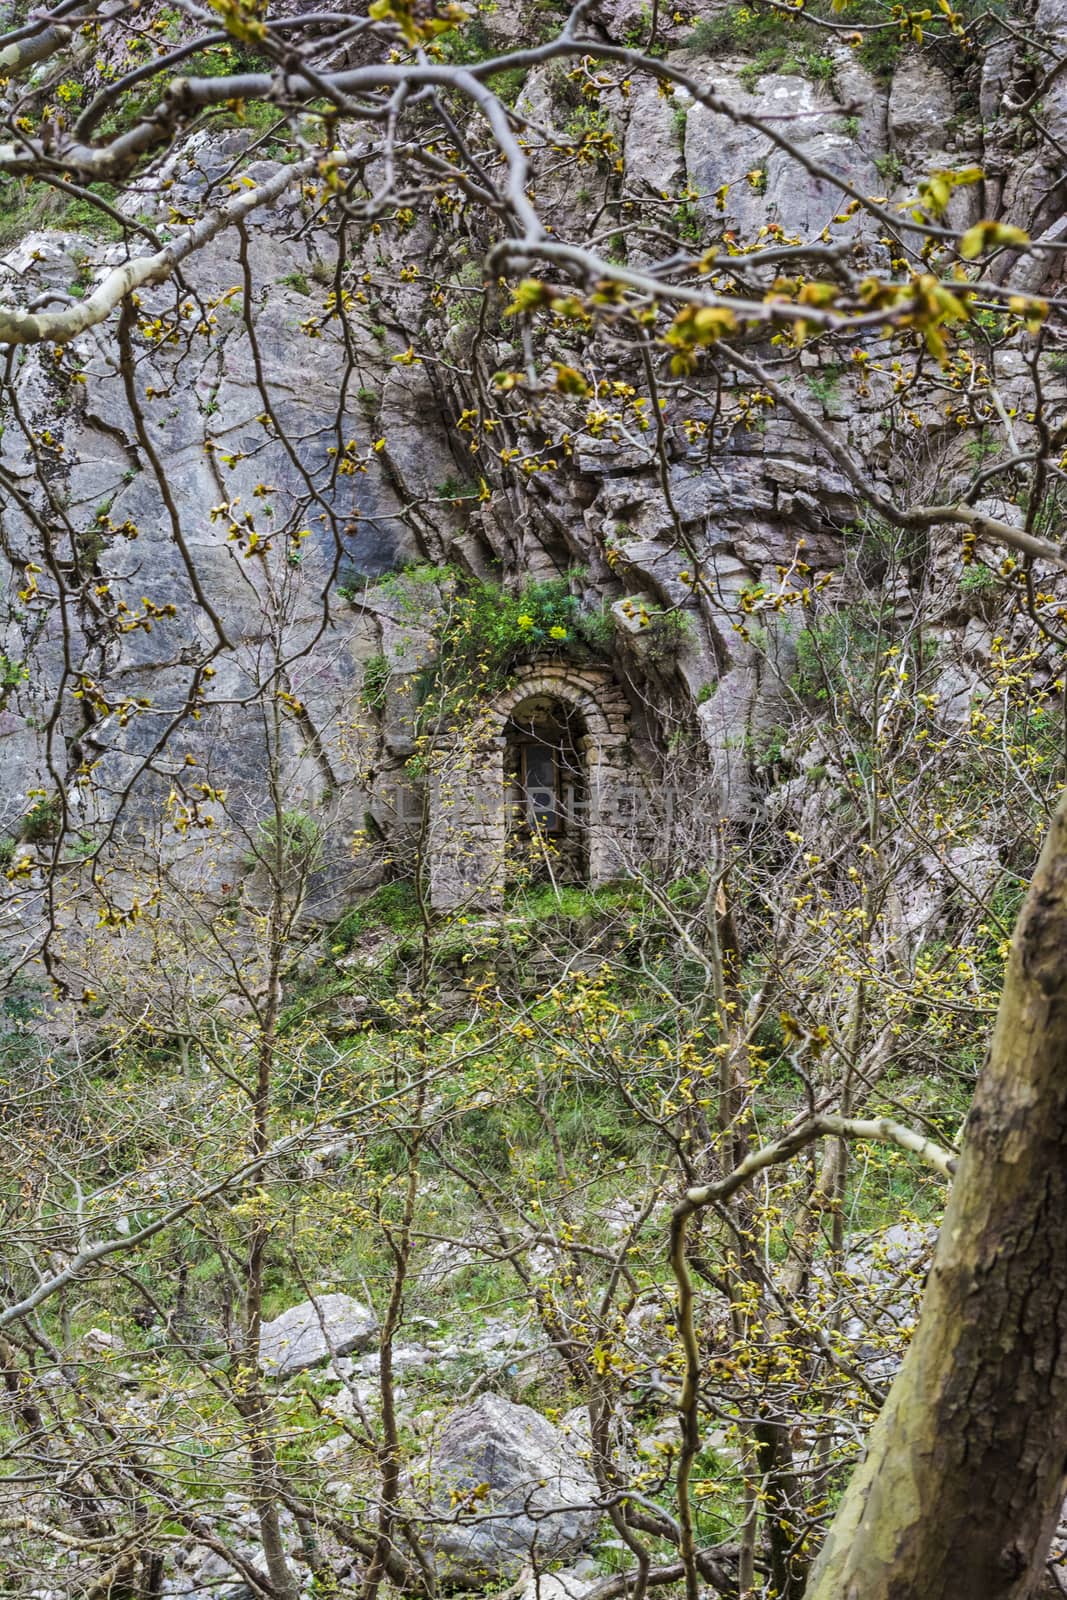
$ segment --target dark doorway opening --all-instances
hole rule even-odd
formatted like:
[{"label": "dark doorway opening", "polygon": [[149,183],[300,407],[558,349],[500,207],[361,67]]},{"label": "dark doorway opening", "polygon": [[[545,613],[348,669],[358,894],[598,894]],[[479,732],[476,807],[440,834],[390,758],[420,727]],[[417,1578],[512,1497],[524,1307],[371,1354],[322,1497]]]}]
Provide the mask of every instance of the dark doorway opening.
[{"label": "dark doorway opening", "polygon": [[588,781],[583,753],[587,734],[581,715],[562,701],[540,696],[520,704],[512,714],[505,731],[505,782],[508,790],[509,854],[512,880],[583,883],[588,881]]}]

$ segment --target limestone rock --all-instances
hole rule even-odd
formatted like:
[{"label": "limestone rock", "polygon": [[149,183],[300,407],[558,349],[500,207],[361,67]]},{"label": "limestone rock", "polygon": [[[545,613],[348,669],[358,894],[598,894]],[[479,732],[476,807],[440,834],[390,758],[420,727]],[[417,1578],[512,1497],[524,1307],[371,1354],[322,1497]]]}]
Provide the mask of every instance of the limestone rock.
[{"label": "limestone rock", "polygon": [[676,93],[672,99],[665,98],[651,79],[640,79],[632,92],[625,148],[625,167],[628,183],[639,191],[645,184],[658,194],[677,189],[685,180],[685,165],[683,157],[684,120],[678,117],[679,110],[688,110],[692,98],[686,93]]},{"label": "limestone rock", "polygon": [[833,48],[834,70],[834,85],[841,104],[860,118],[859,140],[864,150],[875,159],[887,150],[887,93],[885,88],[871,72],[858,60],[854,51],[846,46],[837,46]]},{"label": "limestone rock", "polygon": [[580,1566],[573,1569],[565,1569],[557,1573],[531,1572],[525,1577],[525,1585],[518,1600],[579,1600],[597,1586],[599,1575],[595,1568],[587,1572]]},{"label": "limestone rock", "polygon": [[894,149],[906,164],[922,165],[931,155],[943,148],[946,124],[953,115],[954,99],[949,79],[940,69],[918,56],[911,56],[902,61],[894,73],[888,107],[889,132]]},{"label": "limestone rock", "polygon": [[[903,61],[894,73],[888,104],[889,143],[904,168],[904,195],[913,194],[915,181],[938,167],[952,169],[975,165],[958,147],[952,129],[957,107],[952,84],[946,73],[923,57],[913,56]],[[950,228],[964,230],[988,212],[989,199],[981,184],[971,183],[953,189],[943,221]]]},{"label": "limestone rock", "polygon": [[[825,180],[804,172],[762,132],[696,103],[686,120],[685,153],[689,184],[700,192],[702,207],[725,227],[752,239],[767,222],[778,222],[787,233],[813,239],[841,209],[841,191]],[[742,87],[743,62],[719,62],[709,88],[737,110],[769,119],[787,116],[789,138],[813,160],[866,192],[875,192],[879,181],[871,158],[845,129],[832,97],[800,76],[770,73],[760,79],[755,93]],[[835,229],[835,236],[842,240],[856,234],[858,223],[851,221]],[[721,213],[717,196],[726,185]]]},{"label": "limestone rock", "polygon": [[292,1307],[262,1327],[260,1359],[264,1371],[273,1376],[288,1376],[310,1368],[325,1360],[331,1355],[342,1356],[367,1347],[376,1336],[378,1324],[374,1312],[363,1303],[345,1294],[335,1293],[320,1296],[315,1302],[305,1301]]},{"label": "limestone rock", "polygon": [[572,1443],[537,1411],[489,1392],[448,1417],[433,1454],[420,1463],[415,1482],[427,1484],[437,1515],[451,1515],[455,1520],[427,1525],[423,1537],[435,1556],[440,1574],[471,1579],[515,1576],[533,1560],[540,1566],[578,1551],[593,1537],[602,1513],[596,1508],[597,1486]]},{"label": "limestone rock", "polygon": [[[1039,0],[1035,13],[1034,24],[1036,36],[1046,41],[1057,57],[1061,57],[1067,45],[1067,0]],[[1067,135],[1067,85],[1062,70],[1052,79],[1043,98],[1043,122],[1051,136],[1060,144]]]},{"label": "limestone rock", "polygon": [[95,1327],[88,1330],[82,1337],[80,1344],[83,1355],[88,1359],[108,1358],[123,1354],[125,1350],[124,1342],[119,1335]]}]

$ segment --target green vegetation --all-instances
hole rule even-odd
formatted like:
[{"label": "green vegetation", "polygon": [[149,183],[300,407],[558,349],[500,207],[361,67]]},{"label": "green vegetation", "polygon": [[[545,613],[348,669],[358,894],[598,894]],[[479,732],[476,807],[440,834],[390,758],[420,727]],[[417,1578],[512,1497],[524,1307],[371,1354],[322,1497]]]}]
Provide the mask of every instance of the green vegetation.
[{"label": "green vegetation", "polygon": [[82,861],[90,858],[96,850],[96,842],[89,834],[80,833],[73,838],[67,837],[64,842],[65,846],[64,862]]},{"label": "green vegetation", "polygon": [[703,241],[705,230],[705,222],[698,207],[692,201],[682,201],[674,209],[673,220],[680,238],[691,244],[698,245]]},{"label": "green vegetation", "polygon": [[414,885],[407,880],[399,880],[381,885],[349,911],[327,933],[327,944],[334,953],[350,950],[364,934],[375,930],[387,930],[391,932],[409,931],[417,926],[419,921],[418,901]]},{"label": "green vegetation", "polygon": [[[581,144],[592,136],[608,137],[612,136],[612,124],[606,112],[598,106],[582,102],[571,110],[564,128],[567,138],[576,144]],[[610,146],[605,144],[602,153],[606,160],[609,149],[613,147],[613,139]]]},{"label": "green vegetation", "polygon": [[[893,248],[841,245],[767,209],[768,165],[755,150],[707,194],[633,187],[612,135],[628,108],[658,108],[667,169],[694,122],[626,53],[564,38],[511,121],[430,61],[485,66],[498,36],[491,11],[376,0],[365,17],[273,22],[252,0],[219,0],[226,39],[187,63],[201,77],[253,65],[270,91],[216,84],[217,107],[178,87],[114,160],[106,140],[167,96],[166,40],[195,23],[171,3],[99,14],[13,88],[10,169],[122,173],[122,206],[156,173],[163,233],[192,226],[180,263],[88,336],[11,348],[14,516],[0,705],[18,766],[0,845],[5,1254],[0,1563],[25,1595],[154,1596],[185,1590],[408,1600],[482,1591],[426,1559],[447,1522],[476,1538],[492,1505],[487,1452],[458,1483],[439,1470],[448,1413],[492,1396],[592,1430],[589,1551],[616,1591],[797,1597],[907,1337],[925,1260],[857,1281],[867,1230],[917,1235],[986,1163],[953,1160],[1038,841],[1064,788],[1059,586],[942,504],[1013,429],[1018,448],[997,486],[1036,531],[1060,537],[1059,386],[1036,381],[1045,350],[1064,340],[1063,305],[1035,284],[1023,228],[985,221],[953,241],[936,196],[978,172],[915,174],[936,226]],[[941,46],[958,15],[881,10],[875,0],[809,0],[819,13],[753,0],[699,21],[692,48],[741,51],[744,86],[775,70],[814,78],[830,144],[861,127],[832,80],[853,21],[861,60]],[[366,1352],[280,1375],[262,1348],[266,1318],[335,1292],[372,1307]],[[1039,1305],[1061,1242],[1047,1200],[1066,1118],[1033,1164],[1035,1207],[968,1264],[1009,1266]],[[1045,1036],[1065,1010],[1045,899],[1017,945]],[[98,83],[142,61],[163,69],[115,104],[88,162],[64,141]],[[26,296],[85,296],[108,254],[74,241]],[[961,1322],[996,1380],[1019,1333],[1011,1283],[988,1296],[1000,1327]],[[286,70],[298,56],[323,67],[388,58],[308,106]],[[869,416],[828,450],[819,406],[838,408],[845,370]],[[1024,1151],[1046,1090],[1013,1103],[1009,1060],[987,1132],[1005,1107]],[[6,179],[8,220],[86,203]],[[1015,88],[1045,81],[1035,29],[1011,27]],[[260,155],[308,155],[267,219]],[[634,6],[625,36],[660,50],[682,23]],[[943,1431],[948,1454],[975,1401],[999,1425],[996,1390],[976,1380]],[[67,405],[104,438],[82,465],[53,415]],[[369,579],[383,547],[455,554]],[[528,0],[524,41],[569,15],[565,0]],[[740,183],[753,228],[731,234],[724,191]],[[992,18],[960,45],[975,86]],[[1028,170],[1044,162],[1038,103],[1025,131]],[[1057,1376],[1058,1349],[1011,1369]],[[518,130],[529,171],[510,162],[504,123]],[[485,1576],[485,1595],[519,1592],[507,1572]],[[873,472],[886,523],[861,509]],[[785,148],[774,155],[774,193],[791,182]],[[995,423],[999,379],[1014,415]]]},{"label": "green vegetation", "polygon": [[452,29],[442,38],[437,48],[440,55],[451,64],[458,65],[476,64],[491,57],[494,52],[491,43],[487,26],[483,15],[477,11],[460,27]]},{"label": "green vegetation", "polygon": [[[800,74],[832,88],[835,62],[826,49],[826,34],[799,14],[794,16],[761,7],[757,0],[753,3],[736,4],[715,15],[699,19],[685,43],[689,49],[708,55],[742,54],[752,58],[742,77],[746,87],[754,89],[760,77],[771,72]],[[906,42],[902,28],[875,0],[856,0],[847,7],[848,20],[863,29],[863,41],[857,48],[857,58],[877,77],[888,80]],[[836,19],[829,0],[818,0],[812,14]]]},{"label": "green vegetation", "polygon": [[717,15],[700,19],[686,41],[687,48],[706,55],[743,54],[752,58],[741,74],[743,87],[754,91],[761,76],[771,73],[796,73],[826,84],[833,84],[834,59],[825,52],[824,37],[811,27],[782,17],[781,13],[761,10],[751,5],[736,5]]},{"label": "green vegetation", "polygon": [[642,661],[648,666],[662,668],[673,663],[691,635],[692,627],[688,615],[680,610],[651,611],[647,625],[640,632]]},{"label": "green vegetation", "polygon": [[249,866],[264,863],[272,867],[279,861],[283,870],[304,873],[316,870],[321,865],[323,850],[323,832],[321,824],[304,811],[295,807],[268,816],[260,823],[257,836],[246,859]]},{"label": "green vegetation", "polygon": [[477,499],[479,491],[479,485],[476,480],[455,475],[449,475],[436,486],[436,493],[441,498],[458,502]]},{"label": "green vegetation", "polygon": [[972,595],[990,595],[996,593],[1001,586],[997,575],[992,569],[980,562],[973,562],[964,567],[960,575],[959,586],[962,593]]},{"label": "green vegetation", "polygon": [[62,805],[59,796],[39,793],[31,806],[24,815],[21,826],[21,837],[25,842],[36,843],[52,839],[58,830],[62,817]]},{"label": "green vegetation", "polygon": [[888,152],[874,157],[874,165],[880,176],[890,184],[895,184],[900,182],[903,176],[903,168],[899,156],[894,152]]},{"label": "green vegetation", "polygon": [[622,883],[593,889],[571,884],[555,886],[544,884],[531,885],[514,890],[506,901],[505,916],[511,921],[518,919],[541,929],[546,922],[556,922],[563,919],[573,923],[585,923],[646,903],[644,893],[634,884]]},{"label": "green vegetation", "polygon": [[[74,199],[48,183],[0,178],[0,249],[8,249],[19,242],[29,233],[41,230],[53,230],[64,233],[89,234],[104,240],[122,239],[127,231],[119,221],[88,199]],[[109,183],[88,185],[88,192],[114,204],[119,192]]]},{"label": "green vegetation", "polygon": [[882,664],[881,653],[890,643],[889,618],[878,602],[863,602],[831,613],[822,620],[800,630],[796,639],[796,664],[790,685],[799,696],[817,703],[825,703],[833,696],[850,691],[856,699],[869,690]]},{"label": "green vegetation", "polygon": [[[505,591],[491,582],[473,579],[452,567],[421,565],[381,580],[378,587],[399,600],[403,610],[434,634],[437,648],[435,660],[417,676],[417,701],[434,705],[451,703],[501,687],[520,664],[544,653],[581,661],[604,654],[614,634],[608,606],[588,608],[572,590],[571,577],[526,584],[518,593]],[[442,488],[451,496],[468,487],[451,479]],[[678,631],[673,621],[667,629]]]},{"label": "green vegetation", "polygon": [[483,288],[484,268],[479,260],[463,261],[452,274],[451,292],[447,304],[447,314],[450,322],[457,326],[474,324],[479,320],[483,303]]},{"label": "green vegetation", "polygon": [[369,707],[375,707],[382,703],[391,673],[389,662],[383,653],[379,653],[367,659],[364,665],[360,692],[363,703]]},{"label": "green vegetation", "polygon": [[25,663],[14,659],[0,651],[0,708],[4,704],[10,692],[29,679],[29,670]]},{"label": "green vegetation", "polygon": [[805,382],[812,395],[825,407],[835,407],[840,399],[840,384],[841,372],[837,366],[829,366],[821,369],[818,373],[810,372],[805,374]]},{"label": "green vegetation", "polygon": [[[436,48],[443,60],[455,65],[467,65],[479,63],[500,52],[494,50],[483,15],[477,12],[461,27],[452,29],[442,37]],[[526,68],[506,68],[491,75],[486,82],[507,105],[513,105],[519,96],[527,75]],[[535,4],[531,9],[536,14],[539,9],[548,9]]]},{"label": "green vegetation", "polygon": [[752,748],[750,752],[754,762],[759,767],[770,768],[779,763],[785,753],[790,731],[783,725],[776,724],[764,729],[758,739],[751,741]]},{"label": "green vegetation", "polygon": [[997,456],[1000,452],[1001,445],[997,435],[991,430],[982,427],[977,433],[968,438],[965,444],[965,451],[969,461],[976,466],[980,466],[988,460]]}]

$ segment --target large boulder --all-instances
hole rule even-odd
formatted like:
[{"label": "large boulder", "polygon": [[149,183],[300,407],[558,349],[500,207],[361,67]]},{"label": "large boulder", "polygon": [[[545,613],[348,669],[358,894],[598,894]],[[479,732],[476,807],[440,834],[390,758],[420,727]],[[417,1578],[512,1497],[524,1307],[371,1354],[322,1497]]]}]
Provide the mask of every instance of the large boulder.
[{"label": "large boulder", "polygon": [[581,1460],[576,1445],[533,1409],[488,1392],[448,1417],[433,1451],[422,1462],[413,1477],[413,1488],[427,1495],[440,1522],[429,1522],[421,1535],[433,1554],[442,1579],[478,1580],[515,1577],[532,1562],[539,1567],[581,1550],[594,1536],[600,1519],[596,1482]]},{"label": "large boulder", "polygon": [[261,1328],[260,1363],[267,1375],[280,1377],[294,1374],[314,1366],[332,1356],[342,1356],[368,1347],[376,1337],[378,1325],[374,1311],[361,1302],[343,1293],[334,1293],[296,1304]]}]

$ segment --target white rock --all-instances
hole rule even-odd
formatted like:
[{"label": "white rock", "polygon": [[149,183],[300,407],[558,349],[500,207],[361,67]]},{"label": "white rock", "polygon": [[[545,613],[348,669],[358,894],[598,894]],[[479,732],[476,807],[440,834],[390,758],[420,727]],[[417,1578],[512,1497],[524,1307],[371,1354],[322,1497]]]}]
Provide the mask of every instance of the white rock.
[{"label": "white rock", "polygon": [[341,1356],[368,1346],[376,1336],[378,1325],[374,1312],[363,1303],[347,1295],[336,1293],[319,1296],[315,1302],[306,1301],[291,1307],[261,1329],[260,1363],[264,1371],[275,1376],[291,1375],[307,1369],[327,1359],[331,1354]]},{"label": "white rock", "polygon": [[531,1571],[526,1577],[526,1582],[518,1600],[579,1600],[595,1586],[600,1578],[596,1575],[582,1575],[576,1570],[571,1569],[553,1573]]},{"label": "white rock", "polygon": [[593,1538],[600,1520],[597,1485],[572,1444],[538,1412],[489,1392],[447,1418],[433,1452],[420,1463],[413,1477],[414,1488],[427,1485],[438,1515],[452,1515],[453,1522],[428,1524],[421,1536],[434,1554],[440,1575],[464,1578],[516,1576],[533,1558],[540,1566],[577,1552]]},{"label": "white rock", "polygon": [[86,1356],[101,1355],[120,1355],[126,1347],[120,1336],[98,1328],[91,1328],[82,1337],[80,1343],[81,1350]]}]

